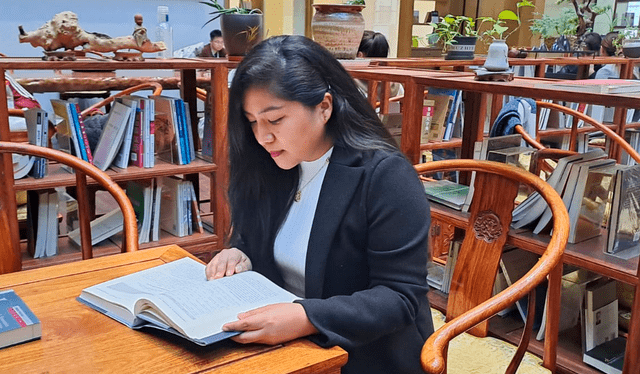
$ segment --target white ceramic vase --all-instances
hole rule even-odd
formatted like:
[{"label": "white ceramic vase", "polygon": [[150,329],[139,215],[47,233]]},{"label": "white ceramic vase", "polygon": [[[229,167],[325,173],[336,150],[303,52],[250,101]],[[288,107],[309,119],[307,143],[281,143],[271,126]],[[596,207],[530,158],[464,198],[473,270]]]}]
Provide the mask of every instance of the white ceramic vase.
[{"label": "white ceramic vase", "polygon": [[493,43],[489,46],[487,58],[483,66],[486,70],[491,71],[505,71],[509,69],[508,56],[508,47],[505,40],[497,39],[492,42]]}]

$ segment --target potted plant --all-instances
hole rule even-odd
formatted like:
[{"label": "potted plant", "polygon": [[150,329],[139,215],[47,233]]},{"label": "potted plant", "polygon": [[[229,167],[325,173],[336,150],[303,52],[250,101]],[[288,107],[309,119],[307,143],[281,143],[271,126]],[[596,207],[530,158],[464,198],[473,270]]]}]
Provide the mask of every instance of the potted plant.
[{"label": "potted plant", "polygon": [[212,17],[205,25],[219,18],[220,18],[220,26],[225,47],[228,55],[232,60],[234,56],[244,56],[246,53],[263,39],[263,15],[260,9],[251,9],[251,1],[241,1],[240,6],[226,9],[215,0],[208,0],[199,2],[215,9],[209,13]]},{"label": "potted plant", "polygon": [[361,13],[365,6],[364,0],[354,0],[341,4],[313,4],[315,12],[311,22],[311,27],[314,41],[325,47],[336,59],[355,59],[357,55],[358,49],[363,36],[365,25],[364,18]]},{"label": "potted plant", "polygon": [[444,59],[453,60],[473,59],[475,50],[475,46],[478,34],[475,28],[475,23],[474,19],[466,16],[455,16],[448,14],[436,23],[429,23],[434,29],[433,34],[437,35],[439,43],[447,54]]},{"label": "potted plant", "polygon": [[[550,16],[546,14],[541,14],[541,18],[536,18],[531,20],[531,24],[529,27],[531,31],[534,35],[539,35],[541,42],[541,47],[543,44],[546,48],[546,50],[550,50],[555,40],[559,36],[558,31],[559,26],[559,18],[555,18]],[[540,15],[538,12],[536,15]]]},{"label": "potted plant", "polygon": [[619,32],[617,37],[612,44],[616,47],[618,55],[621,52],[625,57],[632,58],[636,58],[640,57],[640,38],[638,34],[638,30],[632,27],[627,27]]},{"label": "potted plant", "polygon": [[[484,40],[488,39],[492,41],[488,51],[488,55],[483,68],[492,71],[504,71],[509,68],[508,59],[508,47],[505,40],[521,26],[520,13],[520,8],[525,7],[534,7],[534,4],[527,0],[523,0],[516,3],[516,12],[509,10],[505,10],[501,11],[496,19],[489,17],[480,17],[479,29],[488,22],[491,25],[480,35]],[[507,22],[516,23],[515,27],[510,29]]]}]

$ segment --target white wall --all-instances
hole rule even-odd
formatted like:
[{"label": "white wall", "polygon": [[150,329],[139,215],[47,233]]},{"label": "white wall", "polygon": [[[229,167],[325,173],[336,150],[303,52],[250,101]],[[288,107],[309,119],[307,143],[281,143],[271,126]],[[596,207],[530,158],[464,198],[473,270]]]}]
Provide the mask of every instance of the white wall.
[{"label": "white wall", "polygon": [[169,7],[169,21],[173,28],[173,41],[174,49],[178,49],[191,44],[209,40],[209,32],[215,28],[219,28],[219,19],[202,28],[203,24],[209,19],[210,7],[200,4],[198,0],[101,0],[0,0],[0,52],[10,56],[42,56],[42,47],[34,48],[29,43],[18,43],[18,25],[23,25],[24,31],[31,31],[38,28],[58,13],[64,11],[72,11],[78,15],[80,26],[86,31],[100,32],[113,37],[122,36],[131,34],[135,25],[133,19],[134,15],[138,13],[142,14],[144,19],[143,25],[147,28],[149,38],[154,41],[156,20],[157,5],[165,5]]},{"label": "white wall", "polygon": [[[22,25],[25,31],[34,31],[52,18],[56,14],[63,11],[72,11],[78,15],[79,25],[86,31],[103,33],[113,37],[122,36],[131,34],[135,25],[133,18],[138,12],[143,15],[143,26],[147,28],[148,37],[155,41],[155,27],[157,23],[157,5],[165,5],[169,7],[169,21],[173,29],[173,50],[203,41],[207,43],[211,29],[219,28],[219,20],[213,21],[203,28],[204,23],[209,20],[210,7],[199,3],[199,0],[102,0],[0,0],[0,51],[8,56],[31,57],[43,56],[42,47],[33,47],[28,43],[18,43],[18,25]],[[59,95],[52,93],[34,95],[45,109],[51,111],[49,100]],[[14,76],[19,77],[51,76],[53,72],[15,71]],[[150,73],[141,71],[127,71],[122,75],[146,75]],[[173,75],[171,71],[164,72],[152,71],[153,75]],[[165,94],[176,96],[178,91],[165,91]],[[152,53],[144,56],[154,57]]]}]

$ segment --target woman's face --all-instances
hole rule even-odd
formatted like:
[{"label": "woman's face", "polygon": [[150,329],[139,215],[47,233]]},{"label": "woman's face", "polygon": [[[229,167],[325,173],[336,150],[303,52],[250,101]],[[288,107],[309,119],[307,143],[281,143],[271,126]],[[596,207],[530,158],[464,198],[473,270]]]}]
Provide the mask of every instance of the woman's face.
[{"label": "woman's face", "polygon": [[326,134],[325,128],[332,111],[332,96],[327,93],[321,103],[310,109],[298,102],[283,100],[271,94],[267,89],[259,88],[251,88],[245,92],[243,113],[251,124],[254,135],[259,144],[267,150],[278,166],[286,170],[293,168],[303,161],[312,161],[318,159],[332,147],[333,142]]}]

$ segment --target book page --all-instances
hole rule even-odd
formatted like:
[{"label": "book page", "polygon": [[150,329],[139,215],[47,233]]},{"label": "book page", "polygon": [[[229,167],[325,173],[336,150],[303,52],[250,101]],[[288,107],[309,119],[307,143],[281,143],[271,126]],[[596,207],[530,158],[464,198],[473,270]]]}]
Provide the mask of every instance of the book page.
[{"label": "book page", "polygon": [[290,302],[298,298],[274,284],[263,276],[254,272],[245,272],[228,277],[210,281],[206,280],[204,265],[190,258],[185,258],[109,281],[89,288],[85,291],[112,303],[122,305],[135,314],[149,308],[164,318],[166,323],[191,338],[200,339],[219,333],[223,324],[235,320],[238,313],[250,310],[262,306],[280,302]]}]

